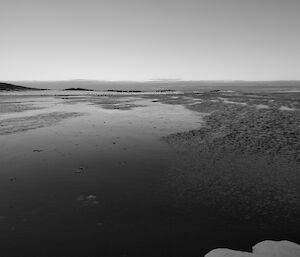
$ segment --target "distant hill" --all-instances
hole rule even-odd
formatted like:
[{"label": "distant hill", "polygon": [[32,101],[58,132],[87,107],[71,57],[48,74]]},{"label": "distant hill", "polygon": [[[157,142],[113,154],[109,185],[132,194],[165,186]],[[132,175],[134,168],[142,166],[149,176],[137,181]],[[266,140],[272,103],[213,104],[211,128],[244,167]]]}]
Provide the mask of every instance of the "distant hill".
[{"label": "distant hill", "polygon": [[33,90],[42,90],[44,89],[39,89],[27,87],[15,85],[7,83],[0,82],[0,91],[16,91]]}]

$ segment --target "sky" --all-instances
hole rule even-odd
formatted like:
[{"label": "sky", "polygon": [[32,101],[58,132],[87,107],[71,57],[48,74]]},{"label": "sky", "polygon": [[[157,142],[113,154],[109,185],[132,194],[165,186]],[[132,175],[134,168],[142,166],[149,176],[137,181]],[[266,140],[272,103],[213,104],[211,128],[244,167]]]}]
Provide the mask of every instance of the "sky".
[{"label": "sky", "polygon": [[300,80],[300,0],[294,0],[0,0],[0,80],[68,80],[72,79],[119,80],[179,79],[184,80]]}]

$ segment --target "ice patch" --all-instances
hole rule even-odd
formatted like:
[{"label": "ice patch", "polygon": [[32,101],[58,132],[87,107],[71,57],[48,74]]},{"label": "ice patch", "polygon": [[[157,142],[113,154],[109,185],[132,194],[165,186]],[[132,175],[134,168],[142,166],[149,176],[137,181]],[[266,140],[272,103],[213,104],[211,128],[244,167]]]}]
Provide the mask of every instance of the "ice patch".
[{"label": "ice patch", "polygon": [[284,111],[296,111],[297,109],[296,108],[292,108],[285,106],[281,106],[279,109],[279,110]]},{"label": "ice patch", "polygon": [[271,108],[267,105],[261,104],[256,105],[256,108],[259,109],[267,109]]},{"label": "ice patch", "polygon": [[265,256],[257,255],[253,255],[255,254],[245,252],[232,250],[223,248],[219,248],[211,251],[207,254],[206,253],[205,257],[263,257]]},{"label": "ice patch", "polygon": [[202,102],[197,101],[199,102],[190,103],[187,105],[196,105]]},{"label": "ice patch", "polygon": [[99,204],[99,202],[95,199],[98,198],[94,195],[90,195],[86,196],[84,195],[80,195],[75,199],[78,201],[82,202],[86,205],[91,206],[95,206]]},{"label": "ice patch", "polygon": [[266,240],[255,245],[252,249],[252,253],[232,250],[230,249],[221,248],[213,250],[206,254],[205,257],[300,257],[300,245],[297,244],[292,242],[286,241],[274,241]]},{"label": "ice patch", "polygon": [[227,100],[226,98],[218,97],[219,99],[225,103],[232,104],[243,105],[244,106],[249,105],[247,103],[243,102],[235,102]]},{"label": "ice patch", "polygon": [[253,248],[253,252],[254,254],[258,254],[263,256],[282,257],[295,257],[300,256],[300,245],[297,244],[292,242],[286,241],[275,241],[267,240],[256,244]]}]

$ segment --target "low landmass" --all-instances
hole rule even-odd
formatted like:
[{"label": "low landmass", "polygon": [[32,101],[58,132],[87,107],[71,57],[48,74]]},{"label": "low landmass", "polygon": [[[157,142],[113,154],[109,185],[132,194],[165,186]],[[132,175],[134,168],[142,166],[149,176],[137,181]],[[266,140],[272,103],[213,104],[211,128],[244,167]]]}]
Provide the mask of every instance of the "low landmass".
[{"label": "low landmass", "polygon": [[0,91],[17,91],[34,90],[46,90],[44,89],[40,89],[28,87],[15,85],[13,84],[0,82]]},{"label": "low landmass", "polygon": [[140,93],[143,91],[139,90],[116,90],[110,89],[105,91],[110,92],[126,93]]},{"label": "low landmass", "polygon": [[64,91],[95,91],[91,89],[79,88],[66,88],[68,89],[64,89]]}]

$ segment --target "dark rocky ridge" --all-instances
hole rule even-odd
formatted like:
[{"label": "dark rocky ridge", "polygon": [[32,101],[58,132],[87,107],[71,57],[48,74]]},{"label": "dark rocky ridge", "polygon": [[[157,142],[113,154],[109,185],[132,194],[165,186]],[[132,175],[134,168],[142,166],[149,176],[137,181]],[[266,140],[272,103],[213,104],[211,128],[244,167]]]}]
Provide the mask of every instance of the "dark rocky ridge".
[{"label": "dark rocky ridge", "polygon": [[46,89],[41,89],[26,87],[15,85],[7,83],[0,82],[0,91],[15,91],[32,90],[44,90]]},{"label": "dark rocky ridge", "polygon": [[143,91],[137,90],[121,90],[109,89],[105,91],[110,92],[126,93],[140,93]]},{"label": "dark rocky ridge", "polygon": [[64,91],[95,91],[91,89],[79,88],[66,88],[68,89],[64,89]]}]

